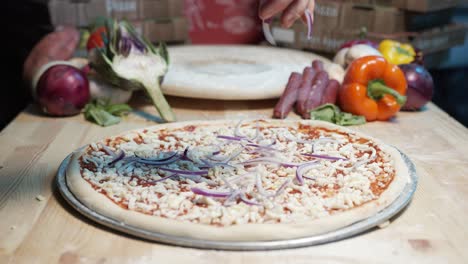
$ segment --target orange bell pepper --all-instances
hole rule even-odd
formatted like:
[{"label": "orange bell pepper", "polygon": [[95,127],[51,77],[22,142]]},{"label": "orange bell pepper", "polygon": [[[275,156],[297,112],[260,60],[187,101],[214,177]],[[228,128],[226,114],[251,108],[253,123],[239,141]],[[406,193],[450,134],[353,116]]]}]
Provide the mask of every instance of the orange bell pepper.
[{"label": "orange bell pepper", "polygon": [[406,101],[407,82],[404,74],[398,66],[388,63],[383,57],[375,56],[367,56],[354,60],[351,64],[348,69],[341,89],[339,93],[339,103],[343,111],[358,115],[365,116],[367,121],[381,120],[382,121],[387,120],[394,116],[400,109]]}]

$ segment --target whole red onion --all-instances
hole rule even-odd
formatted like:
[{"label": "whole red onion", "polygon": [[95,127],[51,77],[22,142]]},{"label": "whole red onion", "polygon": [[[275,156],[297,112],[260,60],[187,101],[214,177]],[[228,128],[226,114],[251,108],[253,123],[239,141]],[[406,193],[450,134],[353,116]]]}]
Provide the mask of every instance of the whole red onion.
[{"label": "whole red onion", "polygon": [[405,104],[402,108],[402,110],[409,110],[411,111],[418,110],[428,103],[432,98],[434,90],[434,83],[432,77],[428,71],[422,66],[417,64],[405,64],[399,66],[405,74],[408,85],[407,95],[407,100]]},{"label": "whole red onion", "polygon": [[77,68],[69,65],[60,64],[52,66],[45,71],[39,78],[36,89],[36,94],[37,100],[44,112],[50,115],[57,116],[68,116],[80,113],[81,109],[87,104],[90,99],[90,92],[88,79],[84,73]]}]

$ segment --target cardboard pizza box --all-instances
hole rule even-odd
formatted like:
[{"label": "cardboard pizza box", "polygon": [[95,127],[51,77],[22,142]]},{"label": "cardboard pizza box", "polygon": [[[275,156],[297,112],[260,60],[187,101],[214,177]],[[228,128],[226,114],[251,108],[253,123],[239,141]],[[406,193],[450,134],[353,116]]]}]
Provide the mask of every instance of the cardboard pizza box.
[{"label": "cardboard pizza box", "polygon": [[150,19],[167,20],[176,17],[180,17],[184,16],[183,11],[184,0],[72,0],[52,0],[48,3],[51,20],[54,25],[70,25],[80,27],[86,27],[95,20],[98,16],[108,16],[118,19],[139,20]]},{"label": "cardboard pizza box", "polygon": [[155,43],[161,41],[168,43],[180,43],[188,41],[188,24],[186,19],[182,17],[164,21],[151,20],[135,21],[131,21],[135,28],[137,32],[145,37],[150,41]]},{"label": "cardboard pizza box", "polygon": [[314,15],[314,27],[318,27],[323,28],[336,28],[340,26],[339,21],[342,12],[342,8],[343,2],[341,1],[335,1],[317,0],[315,4]]},{"label": "cardboard pizza box", "polygon": [[335,29],[348,30],[356,30],[365,27],[367,31],[383,33],[390,33],[408,31],[419,31],[451,23],[453,9],[445,9],[423,13],[410,11],[403,11],[395,7],[389,6],[382,6],[371,4],[374,0],[355,0],[349,1],[331,0],[317,0],[314,15],[314,30],[318,31]]},{"label": "cardboard pizza box", "polygon": [[360,29],[364,27],[369,31],[372,31],[388,33],[399,31],[404,31],[405,27],[404,20],[404,13],[396,8],[392,7],[385,7],[366,4],[364,1],[342,1],[336,0],[332,1],[328,0],[317,0],[314,12],[314,31],[327,30],[333,29],[352,30]]},{"label": "cardboard pizza box", "polygon": [[[358,38],[359,34],[359,30],[349,30],[345,31],[337,29],[329,30],[314,31],[310,39],[307,39],[307,28],[300,23],[295,23],[291,29],[287,29],[281,28],[277,22],[272,27],[272,32],[273,36],[279,45],[299,49],[308,49],[316,51],[335,53],[342,44],[347,41]],[[378,42],[384,39],[392,39],[404,42],[408,42],[420,49],[425,53],[428,54],[448,49],[455,46],[464,44],[467,26],[460,24],[450,24],[448,25],[418,32],[403,32],[388,34],[369,32],[367,38]]]},{"label": "cardboard pizza box", "polygon": [[422,12],[426,12],[444,9],[456,7],[459,3],[459,1],[457,0],[393,0],[396,7],[402,8],[408,10]]},{"label": "cardboard pizza box", "polygon": [[72,1],[56,0],[51,0],[48,4],[49,12],[52,25],[67,25],[81,27],[85,27],[94,21],[97,17],[102,16],[107,16],[109,15],[107,7],[106,0],[76,0]]},{"label": "cardboard pizza box", "polygon": [[459,0],[368,0],[372,4],[390,6],[395,7],[406,10],[420,12],[427,12],[439,10],[456,7],[460,3]]},{"label": "cardboard pizza box", "polygon": [[342,10],[339,23],[341,29],[355,30],[364,27],[369,31],[375,32],[388,33],[403,31],[405,30],[404,13],[396,8],[392,7],[384,7],[373,5],[368,5],[349,3],[342,4]]}]

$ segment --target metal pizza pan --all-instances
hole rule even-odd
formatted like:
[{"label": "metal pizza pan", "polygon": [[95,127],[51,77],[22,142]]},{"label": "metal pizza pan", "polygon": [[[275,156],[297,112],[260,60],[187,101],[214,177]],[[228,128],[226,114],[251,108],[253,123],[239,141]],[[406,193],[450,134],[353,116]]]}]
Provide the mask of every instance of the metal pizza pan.
[{"label": "metal pizza pan", "polygon": [[265,250],[287,249],[310,246],[327,243],[344,239],[360,234],[386,222],[404,209],[410,202],[417,188],[418,178],[415,166],[408,156],[400,151],[408,169],[410,177],[400,196],[390,205],[376,214],[366,219],[354,223],[348,226],[326,233],[298,238],[282,240],[262,241],[220,241],[196,239],[187,237],[176,236],[150,231],[127,224],[101,214],[89,208],[79,201],[68,188],[66,176],[66,172],[71,156],[71,154],[64,159],[59,168],[56,179],[57,186],[61,194],[68,203],[81,214],[98,223],[118,231],[134,236],[161,243],[187,247],[206,249],[235,250],[242,251]]}]

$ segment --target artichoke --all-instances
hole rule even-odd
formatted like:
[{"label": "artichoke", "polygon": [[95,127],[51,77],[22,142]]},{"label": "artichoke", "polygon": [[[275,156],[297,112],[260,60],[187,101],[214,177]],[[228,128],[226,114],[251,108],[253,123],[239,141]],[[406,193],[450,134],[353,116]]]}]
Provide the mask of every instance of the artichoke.
[{"label": "artichoke", "polygon": [[89,58],[91,67],[106,80],[112,84],[122,89],[129,90],[144,90],[147,94],[163,119],[168,122],[175,121],[175,116],[164,96],[161,90],[160,86],[167,71],[169,62],[168,53],[165,44],[161,42],[157,48],[144,38],[138,35],[132,25],[125,21],[118,22],[109,20],[106,24],[106,34],[103,35],[104,47],[99,49],[94,49]]}]

